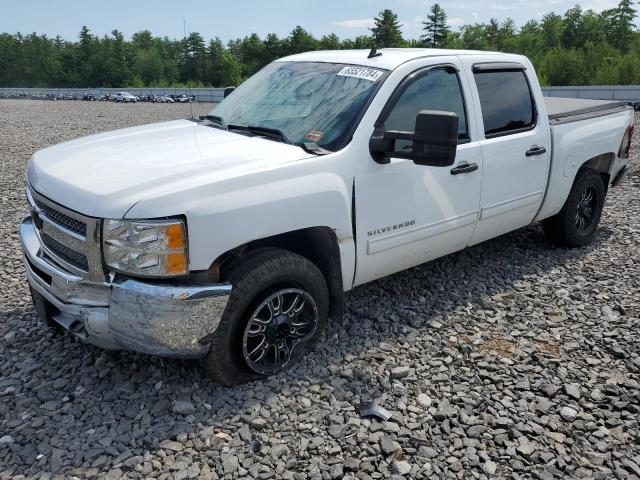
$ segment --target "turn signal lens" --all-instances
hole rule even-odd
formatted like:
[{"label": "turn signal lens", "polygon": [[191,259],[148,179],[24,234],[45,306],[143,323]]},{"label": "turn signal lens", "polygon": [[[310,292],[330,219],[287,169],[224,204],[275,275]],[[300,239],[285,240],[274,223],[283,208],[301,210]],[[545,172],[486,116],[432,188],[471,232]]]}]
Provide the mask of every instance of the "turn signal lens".
[{"label": "turn signal lens", "polygon": [[166,257],[166,271],[171,274],[178,275],[186,273],[187,266],[186,255],[185,253],[169,253]]},{"label": "turn signal lens", "polygon": [[172,224],[167,226],[165,231],[166,233],[166,244],[167,248],[174,249],[181,249],[185,248],[184,226],[180,223],[181,224]]}]

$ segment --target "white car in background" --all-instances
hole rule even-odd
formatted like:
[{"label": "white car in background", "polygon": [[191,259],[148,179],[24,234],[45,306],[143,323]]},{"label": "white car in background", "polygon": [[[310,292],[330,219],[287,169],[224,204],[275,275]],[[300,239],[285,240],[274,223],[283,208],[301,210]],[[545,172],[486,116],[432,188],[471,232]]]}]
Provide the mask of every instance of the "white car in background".
[{"label": "white car in background", "polygon": [[137,103],[138,99],[139,98],[133,95],[128,92],[117,92],[112,97],[114,101],[118,102],[131,103],[129,102],[136,103]]},{"label": "white car in background", "polygon": [[168,96],[165,95],[158,97],[156,100],[157,103],[175,103],[174,99]]}]

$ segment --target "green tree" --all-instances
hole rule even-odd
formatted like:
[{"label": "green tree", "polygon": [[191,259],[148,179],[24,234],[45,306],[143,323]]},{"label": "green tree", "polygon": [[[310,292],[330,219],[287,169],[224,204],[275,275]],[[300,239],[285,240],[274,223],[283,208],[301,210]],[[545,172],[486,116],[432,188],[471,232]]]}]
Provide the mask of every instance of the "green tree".
[{"label": "green tree", "polygon": [[552,49],[561,46],[563,27],[563,21],[562,17],[554,13],[551,13],[543,16],[541,24],[541,33],[544,46],[545,49]]},{"label": "green tree", "polygon": [[34,33],[23,37],[19,49],[19,57],[14,67],[16,70],[15,74],[20,78],[19,83],[23,85],[46,86],[52,79],[60,76],[60,72],[61,66],[59,57],[53,43],[44,35],[38,35]]},{"label": "green tree", "polygon": [[402,36],[401,29],[402,25],[400,23],[396,14],[391,9],[386,9],[378,13],[380,14],[374,19],[374,25],[370,30],[372,34],[374,45],[369,45],[369,47],[375,46],[379,48],[383,48],[400,47],[404,46],[405,42]]},{"label": "green tree", "polygon": [[606,42],[605,25],[604,19],[601,15],[596,13],[592,10],[588,10],[582,14],[582,23],[581,27],[583,39],[583,45],[575,45],[578,47],[583,46],[590,42],[594,44],[600,44]]},{"label": "green tree", "polygon": [[423,24],[423,30],[426,32],[420,37],[424,42],[425,46],[432,47],[442,47],[446,43],[450,30],[447,23],[447,16],[445,10],[437,3],[431,7],[430,12],[427,16],[427,20]]},{"label": "green tree", "polygon": [[255,33],[247,37],[243,38],[239,45],[240,54],[237,58],[241,59],[242,67],[242,73],[245,78],[250,76],[257,72],[264,64],[264,60],[265,56],[264,52],[265,46],[263,42],[258,35]]},{"label": "green tree", "polygon": [[185,83],[191,80],[207,83],[207,74],[206,51],[204,39],[198,32],[191,32],[181,45],[180,72],[180,80]]},{"label": "green tree", "polygon": [[0,86],[20,86],[19,83],[20,79],[16,73],[16,67],[19,62],[21,46],[17,38],[7,33],[2,33],[0,36]]},{"label": "green tree", "polygon": [[207,50],[207,54],[209,58],[207,65],[209,66],[208,78],[212,85],[218,87],[227,86],[223,80],[225,73],[222,69],[225,62],[224,55],[226,54],[224,44],[217,36],[215,39],[210,40]]},{"label": "green tree", "polygon": [[103,53],[104,63],[103,67],[104,73],[104,82],[109,85],[117,86],[126,84],[129,80],[130,76],[129,67],[129,63],[127,58],[125,41],[122,33],[115,28],[112,32],[112,38],[105,37],[103,41]]},{"label": "green tree", "polygon": [[634,9],[632,0],[621,0],[616,8],[603,12],[603,16],[606,26],[606,30],[609,42],[616,48],[623,52],[629,51],[634,35],[635,26],[634,21],[638,13]]},{"label": "green tree", "polygon": [[77,69],[78,59],[77,44],[62,40],[58,35],[54,42],[56,49],[59,53],[61,61],[61,66],[63,74],[57,83],[50,84],[47,86],[66,87],[72,87],[81,85],[80,73]]},{"label": "green tree", "polygon": [[335,34],[329,34],[331,35],[326,35],[321,38],[318,43],[319,48],[323,50],[335,50],[340,49],[341,45],[340,38]]},{"label": "green tree", "polygon": [[497,19],[491,18],[489,22],[485,27],[485,34],[489,49],[494,50],[498,50],[500,46],[498,46],[500,38],[500,25]]},{"label": "green tree", "polygon": [[136,79],[140,79],[144,85],[149,86],[157,85],[161,83],[165,80],[171,82],[176,79],[165,70],[165,60],[163,57],[162,40],[153,38],[150,31],[146,30],[133,34],[130,47],[131,53],[131,57],[129,61],[131,73]]},{"label": "green tree", "polygon": [[584,66],[584,61],[583,52],[557,47],[546,52],[540,63],[540,70],[544,75],[550,85],[582,85],[587,84],[588,80]]},{"label": "green tree", "polygon": [[582,7],[579,5],[575,5],[566,12],[562,21],[561,43],[564,48],[579,48],[585,44],[585,38]]},{"label": "green tree", "polygon": [[268,34],[264,41],[264,50],[263,52],[264,56],[262,60],[262,64],[265,65],[269,63],[274,60],[283,56],[284,47],[283,42],[276,34],[270,33],[272,34]]},{"label": "green tree", "polygon": [[0,33],[0,86],[22,87],[39,86],[46,87],[155,86],[212,85],[217,87],[235,85],[268,63],[285,55],[319,49],[362,49],[377,46],[424,46],[426,40],[427,45],[484,50],[497,50],[526,54],[535,65],[541,83],[559,85],[596,84],[640,84],[640,34],[634,23],[637,17],[632,0],[621,0],[617,7],[600,14],[577,5],[567,10],[563,16],[553,13],[545,15],[540,22],[529,20],[518,31],[513,21],[492,19],[487,23],[468,24],[457,30],[448,30],[445,11],[435,4],[425,25],[425,38],[402,39],[398,17],[390,10],[381,11],[371,34],[341,40],[334,33],[317,40],[301,26],[297,26],[285,40],[272,33],[263,39],[254,33],[224,44],[218,37],[207,41],[199,33],[193,32],[186,38],[178,40],[155,36],[148,30],[135,33],[129,40],[117,29],[101,37],[94,36],[86,25],[80,31],[76,40],[69,41],[37,34]]},{"label": "green tree", "polygon": [[466,25],[462,27],[462,44],[464,49],[479,50],[488,50],[488,44],[485,25],[476,23],[471,25]]},{"label": "green tree", "polygon": [[444,48],[457,49],[463,49],[463,44],[462,35],[460,31],[451,31],[447,34],[446,38],[441,46]]},{"label": "green tree", "polygon": [[300,26],[296,26],[290,35],[286,42],[285,49],[288,55],[315,50],[317,47],[317,42],[313,36]]},{"label": "green tree", "polygon": [[233,54],[228,51],[223,51],[220,62],[221,80],[220,86],[237,86],[243,81],[241,65]]},{"label": "green tree", "polygon": [[81,85],[89,85],[100,86],[104,84],[104,80],[101,76],[101,64],[98,40],[89,32],[91,31],[84,25],[79,34],[78,54],[76,67],[80,78]]},{"label": "green tree", "polygon": [[505,21],[500,24],[497,30],[496,38],[495,42],[497,50],[504,51],[508,51],[511,41],[516,35],[516,26],[514,20],[508,17]]},{"label": "green tree", "polygon": [[541,30],[538,22],[534,20],[530,20],[522,26],[519,33],[506,41],[506,47],[508,51],[516,52],[531,57],[537,57],[543,49],[541,35]]},{"label": "green tree", "polygon": [[365,35],[361,35],[353,39],[346,39],[341,42],[341,49],[364,49],[371,48],[374,44],[374,40],[372,36]]}]

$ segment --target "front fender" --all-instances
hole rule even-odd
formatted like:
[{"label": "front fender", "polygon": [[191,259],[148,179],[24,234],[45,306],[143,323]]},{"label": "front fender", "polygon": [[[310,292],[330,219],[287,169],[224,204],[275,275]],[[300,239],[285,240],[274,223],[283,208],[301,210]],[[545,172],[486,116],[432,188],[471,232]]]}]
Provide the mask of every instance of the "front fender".
[{"label": "front fender", "polygon": [[346,243],[353,243],[351,224],[351,181],[332,171],[327,171],[328,166],[322,171],[317,171],[318,162],[303,161],[286,167],[252,173],[211,184],[187,188],[180,191],[164,193],[138,203],[127,213],[126,218],[154,218],[162,216],[185,215],[187,219],[190,270],[206,270],[222,254],[248,242],[305,228],[321,226],[328,227],[335,232],[341,246],[344,273],[353,271],[354,265],[344,265],[345,261],[353,263],[350,254],[345,255]]}]

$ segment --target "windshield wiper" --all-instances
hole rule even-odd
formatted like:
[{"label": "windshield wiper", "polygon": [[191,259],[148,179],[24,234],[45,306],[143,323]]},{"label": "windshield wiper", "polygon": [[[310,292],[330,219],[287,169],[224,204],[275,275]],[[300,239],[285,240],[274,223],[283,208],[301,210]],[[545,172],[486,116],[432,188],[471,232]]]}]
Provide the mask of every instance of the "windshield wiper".
[{"label": "windshield wiper", "polygon": [[316,155],[324,155],[328,154],[332,152],[323,148],[316,143],[298,143],[295,145],[297,145],[304,149],[306,152],[315,154]]},{"label": "windshield wiper", "polygon": [[287,144],[293,144],[283,131],[278,129],[260,126],[250,125],[246,125],[230,124],[226,126],[228,130],[238,130],[266,137],[272,139],[280,141]]},{"label": "windshield wiper", "polygon": [[[248,125],[230,124],[222,123],[227,130],[237,130],[265,137],[274,140],[280,141],[284,143],[297,146],[309,153],[312,153],[316,155],[325,155],[333,152],[331,152],[321,147],[315,143],[293,143],[282,130],[268,127],[253,125]],[[221,117],[213,117],[214,119],[224,121]],[[206,117],[211,120],[212,115]]]},{"label": "windshield wiper", "polygon": [[228,130],[228,127],[225,121],[222,117],[214,115],[204,115],[199,117],[201,121],[202,120],[207,120],[213,123],[215,126],[224,130]]}]

